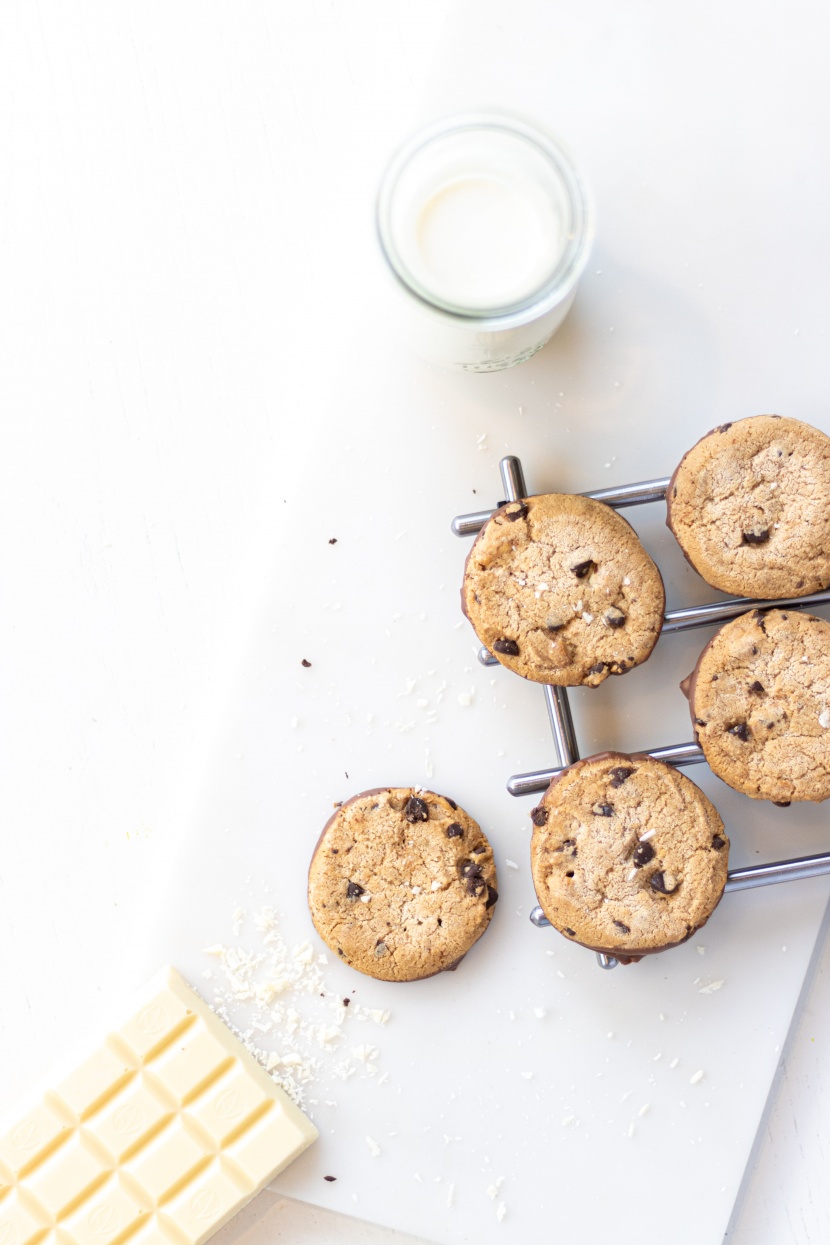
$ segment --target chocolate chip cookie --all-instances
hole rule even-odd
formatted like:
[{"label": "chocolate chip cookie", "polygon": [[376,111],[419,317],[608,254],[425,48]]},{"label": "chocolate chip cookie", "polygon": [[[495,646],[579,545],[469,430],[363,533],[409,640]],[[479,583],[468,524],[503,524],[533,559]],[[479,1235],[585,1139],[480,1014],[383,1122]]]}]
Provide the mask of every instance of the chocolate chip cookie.
[{"label": "chocolate chip cookie", "polygon": [[343,961],[365,974],[387,981],[412,981],[454,968],[490,924],[497,898],[495,865],[491,846],[475,821],[451,799],[419,788],[383,788],[360,793],[341,805],[323,828],[309,870],[308,899],[312,919],[320,936]]},{"label": "chocolate chip cookie", "polygon": [[705,923],[721,898],[727,875],[729,843],[717,810],[695,784],[671,766],[644,755],[605,753],[575,763],[552,781],[540,804],[532,810],[531,866],[534,884],[541,907],[552,924],[569,939],[628,963],[684,942]]},{"label": "chocolate chip cookie", "polygon": [[632,527],[610,507],[580,495],[548,494],[510,503],[495,511],[479,533],[466,562],[461,605],[481,641],[501,663],[527,679],[547,684],[597,686],[612,674],[621,674],[647,659],[659,636],[665,605],[664,587],[657,567],[645,551]]},{"label": "chocolate chip cookie", "polygon": [[707,434],[683,457],[667,489],[667,522],[689,562],[709,584],[728,593],[760,599],[775,599],[809,594],[830,586],[830,438],[816,428],[793,419],[764,415],[726,424]]},{"label": "chocolate chip cookie", "polygon": [[680,685],[687,695],[697,738],[713,772],[735,789],[752,797],[782,803],[826,800],[830,794],[830,623],[806,613],[774,609],[764,612],[754,610],[724,625],[705,647],[692,674]]}]

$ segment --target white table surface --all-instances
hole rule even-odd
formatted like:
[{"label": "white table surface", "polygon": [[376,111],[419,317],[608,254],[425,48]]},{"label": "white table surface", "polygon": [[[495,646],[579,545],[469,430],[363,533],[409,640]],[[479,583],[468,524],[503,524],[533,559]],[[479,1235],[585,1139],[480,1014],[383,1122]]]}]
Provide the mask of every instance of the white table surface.
[{"label": "white table surface", "polygon": [[[7,1107],[84,1033],[93,1036],[132,985],[201,775],[201,764],[225,709],[259,596],[272,489],[310,466],[291,458],[295,422],[331,418],[281,390],[280,349],[300,351],[309,370],[326,365],[326,345],[348,311],[348,291],[311,280],[305,305],[285,307],[279,295],[285,271],[319,274],[364,223],[343,190],[358,173],[372,186],[386,154],[414,124],[446,111],[478,105],[513,106],[533,114],[553,90],[562,132],[581,153],[602,116],[624,118],[616,144],[590,148],[593,179],[651,203],[660,186],[635,165],[637,126],[660,131],[662,94],[684,90],[693,126],[695,92],[718,92],[724,111],[723,135],[712,129],[712,166],[774,184],[776,167],[758,173],[778,91],[796,94],[805,115],[830,115],[824,56],[830,20],[819,2],[675,6],[535,3],[372,2],[117,4],[0,3],[0,579],[0,714],[3,830],[0,863],[0,1107]],[[828,1144],[830,950],[822,937],[728,1236],[736,1245],[772,1245],[830,1239],[830,1208],[823,1194]],[[225,1232],[228,1238],[385,1245],[394,1234],[266,1196]],[[770,343],[827,353],[827,311],[817,292],[796,323],[788,290],[773,258],[743,256],[736,238],[733,280],[753,262],[769,262],[778,284],[769,297]],[[804,194],[827,191],[830,149],[809,150]],[[826,232],[803,240],[803,273],[828,272]],[[274,195],[284,208],[272,252],[257,250]],[[770,406],[816,400],[801,390],[795,353],[790,394],[770,394]],[[673,42],[690,50],[687,71],[663,58]],[[544,70],[564,57],[571,67],[560,90]],[[665,150],[682,167],[684,135],[665,137]],[[711,202],[711,231],[718,229],[718,202]],[[341,418],[361,395],[345,394]],[[751,375],[744,401],[757,398]]]}]

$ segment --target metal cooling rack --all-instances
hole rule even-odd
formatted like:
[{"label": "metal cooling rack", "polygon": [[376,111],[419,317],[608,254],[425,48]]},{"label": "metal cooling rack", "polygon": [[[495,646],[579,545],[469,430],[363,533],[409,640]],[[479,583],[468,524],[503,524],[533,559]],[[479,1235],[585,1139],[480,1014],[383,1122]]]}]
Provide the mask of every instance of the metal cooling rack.
[{"label": "metal cooling rack", "polygon": [[[552,768],[514,775],[508,779],[507,788],[511,795],[520,796],[543,792],[555,776],[579,759],[580,755],[566,687],[542,685],[559,765]],[[783,608],[798,609],[813,605],[830,603],[829,589],[803,597],[772,600],[733,598],[716,603],[670,611],[665,614],[660,634],[673,633],[700,627],[725,623],[751,609]],[[725,892],[737,891],[830,873],[830,856],[829,852],[728,871]],[[669,481],[668,477],[589,492],[582,494],[617,509],[664,500]],[[698,743],[690,742],[637,750],[674,765],[696,764],[706,760]],[[529,496],[520,459],[508,455],[499,462],[505,501],[512,502]],[[477,534],[495,510],[487,510],[457,516],[452,522],[452,532],[461,537]],[[531,923],[540,928],[551,925],[539,905],[530,912]],[[603,969],[615,968],[619,962],[613,957],[597,952],[597,961]],[[486,648],[480,648],[478,658],[485,667],[500,664]]]}]

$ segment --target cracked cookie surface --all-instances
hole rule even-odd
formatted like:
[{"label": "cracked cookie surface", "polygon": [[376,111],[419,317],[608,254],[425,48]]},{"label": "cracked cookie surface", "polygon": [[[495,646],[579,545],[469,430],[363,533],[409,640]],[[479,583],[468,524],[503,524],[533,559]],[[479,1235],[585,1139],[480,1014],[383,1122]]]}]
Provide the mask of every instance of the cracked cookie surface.
[{"label": "cracked cookie surface", "polygon": [[492,849],[476,822],[449,798],[418,788],[383,788],[360,793],[340,806],[324,827],[309,869],[308,900],[313,923],[326,944],[346,963],[369,976],[389,981],[414,981],[454,967],[489,926],[497,899],[495,866]]},{"label": "cracked cookie surface", "polygon": [[567,686],[596,686],[612,674],[621,674],[648,658],[659,636],[666,602],[661,575],[631,526],[609,506],[578,495],[548,494],[506,504],[494,513],[481,530],[467,559],[462,590],[462,607],[482,643],[504,665],[529,680]]},{"label": "cracked cookie surface", "polygon": [[765,414],[715,428],[688,451],[675,471],[667,491],[667,521],[687,559],[707,583],[726,592],[758,599],[774,599],[809,594],[830,585],[830,438],[813,426],[791,419]]},{"label": "cracked cookie surface", "polygon": [[681,686],[688,697],[696,735],[712,771],[729,785],[750,797],[784,803],[795,801],[821,801],[830,797],[830,623],[802,612],[774,609],[764,612],[753,610],[723,626],[704,649],[693,672]]},{"label": "cracked cookie surface", "polygon": [[646,756],[604,753],[576,763],[553,780],[538,806],[532,810],[531,866],[536,895],[546,916],[559,931],[573,941],[629,962],[684,942],[705,923],[720,900],[727,877],[729,844],[720,816],[705,794],[675,768]]}]

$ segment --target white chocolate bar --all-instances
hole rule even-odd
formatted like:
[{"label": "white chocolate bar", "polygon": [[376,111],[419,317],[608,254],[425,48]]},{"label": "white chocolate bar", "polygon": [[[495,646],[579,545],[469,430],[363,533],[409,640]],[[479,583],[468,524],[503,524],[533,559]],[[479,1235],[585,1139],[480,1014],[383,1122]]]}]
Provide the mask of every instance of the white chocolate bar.
[{"label": "white chocolate bar", "polygon": [[150,984],[136,1013],[67,1078],[42,1094],[36,1106],[0,1138],[0,1245],[151,1245],[200,1245],[314,1140],[318,1131],[210,1009],[174,970],[167,968]]}]

